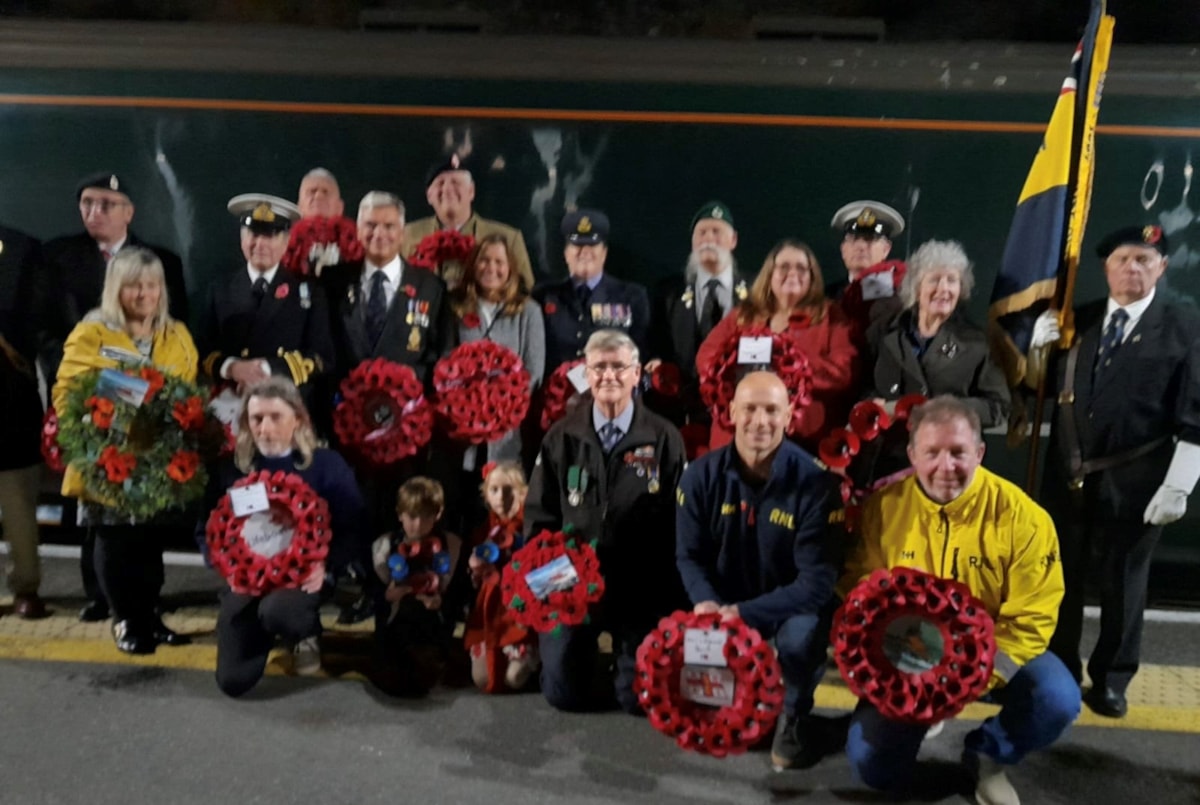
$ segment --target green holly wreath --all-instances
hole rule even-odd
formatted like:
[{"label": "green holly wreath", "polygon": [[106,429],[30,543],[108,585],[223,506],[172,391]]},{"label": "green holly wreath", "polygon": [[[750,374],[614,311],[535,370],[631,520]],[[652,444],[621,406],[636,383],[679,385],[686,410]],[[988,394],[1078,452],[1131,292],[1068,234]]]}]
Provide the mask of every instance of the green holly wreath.
[{"label": "green holly wreath", "polygon": [[[59,412],[59,440],[64,462],[82,476],[85,496],[139,522],[166,510],[183,507],[202,496],[208,479],[203,460],[215,454],[220,426],[206,406],[207,395],[199,386],[149,366],[126,366],[119,369],[97,369],[79,375],[71,381],[64,410]],[[146,392],[139,405],[134,402],[143,386]]]}]

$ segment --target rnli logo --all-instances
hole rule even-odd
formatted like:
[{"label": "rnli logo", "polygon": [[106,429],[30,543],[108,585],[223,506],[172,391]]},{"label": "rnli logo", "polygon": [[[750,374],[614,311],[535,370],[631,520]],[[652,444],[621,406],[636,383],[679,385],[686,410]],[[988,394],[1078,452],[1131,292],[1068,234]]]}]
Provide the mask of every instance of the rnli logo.
[{"label": "rnli logo", "polygon": [[790,530],[794,530],[794,515],[779,509],[772,509],[769,515],[769,522],[773,525],[780,525]]},{"label": "rnli logo", "polygon": [[720,515],[724,516],[727,515],[734,515],[737,511],[737,504],[723,503],[720,508]]}]

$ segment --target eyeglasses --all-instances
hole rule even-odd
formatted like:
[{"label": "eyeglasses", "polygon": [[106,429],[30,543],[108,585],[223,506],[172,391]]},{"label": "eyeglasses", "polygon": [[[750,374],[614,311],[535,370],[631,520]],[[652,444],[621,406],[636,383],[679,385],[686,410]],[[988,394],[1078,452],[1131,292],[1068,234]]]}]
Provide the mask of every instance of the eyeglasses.
[{"label": "eyeglasses", "polygon": [[80,208],[84,213],[88,213],[97,208],[101,213],[106,214],[116,208],[129,204],[125,201],[105,199],[101,200],[91,199],[81,199],[79,203]]},{"label": "eyeglasses", "polygon": [[588,365],[586,368],[588,372],[597,377],[602,377],[610,371],[616,376],[620,376],[627,371],[636,368],[637,364],[599,363],[601,364]]},{"label": "eyeglasses", "polygon": [[785,275],[792,272],[795,272],[802,275],[809,273],[809,267],[807,263],[776,263],[773,267],[774,272]]}]

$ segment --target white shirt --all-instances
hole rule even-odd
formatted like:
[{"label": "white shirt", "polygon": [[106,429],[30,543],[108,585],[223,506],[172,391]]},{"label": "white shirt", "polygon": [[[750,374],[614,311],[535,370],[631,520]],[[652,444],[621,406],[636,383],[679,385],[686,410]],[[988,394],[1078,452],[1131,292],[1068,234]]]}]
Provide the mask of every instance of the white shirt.
[{"label": "white shirt", "polygon": [[267,285],[271,284],[279,268],[278,264],[271,268],[265,271],[260,271],[247,264],[247,271],[252,285],[261,277],[266,281]]},{"label": "white shirt", "polygon": [[731,264],[725,267],[719,274],[712,275],[702,270],[698,271],[695,283],[695,296],[696,300],[695,311],[698,323],[701,319],[707,302],[708,290],[706,286],[711,279],[717,279],[721,284],[717,290],[717,299],[726,315],[731,309],[733,278],[733,268]]},{"label": "white shirt", "polygon": [[488,330],[499,311],[501,303],[497,302],[490,302],[479,298],[478,303],[478,307],[483,329]]},{"label": "white shirt", "polygon": [[1152,288],[1146,297],[1123,307],[1110,297],[1108,301],[1102,331],[1108,327],[1114,313],[1118,309],[1123,309],[1129,317],[1124,327],[1122,343],[1126,342],[1154,298],[1156,288]]},{"label": "white shirt", "polygon": [[399,287],[402,273],[402,264],[399,255],[381,268],[365,261],[360,284],[363,301],[369,300],[373,275],[378,272],[383,272],[385,279],[383,286],[385,298],[385,308],[390,308],[393,299]]},{"label": "white shirt", "polygon": [[98,241],[97,242],[98,247],[102,253],[106,252],[110,255],[115,255],[123,246],[127,240],[127,235],[112,245],[107,245]]}]

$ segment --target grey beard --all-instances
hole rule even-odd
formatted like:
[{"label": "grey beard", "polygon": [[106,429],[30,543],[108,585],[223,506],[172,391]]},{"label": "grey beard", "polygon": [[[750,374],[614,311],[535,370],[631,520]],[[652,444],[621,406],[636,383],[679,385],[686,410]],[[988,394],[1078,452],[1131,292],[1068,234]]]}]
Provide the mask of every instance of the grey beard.
[{"label": "grey beard", "polygon": [[689,283],[694,282],[701,271],[705,271],[701,264],[700,253],[711,251],[718,253],[718,262],[720,267],[717,274],[736,265],[732,252],[716,246],[707,246],[692,251],[688,258],[685,275]]}]

